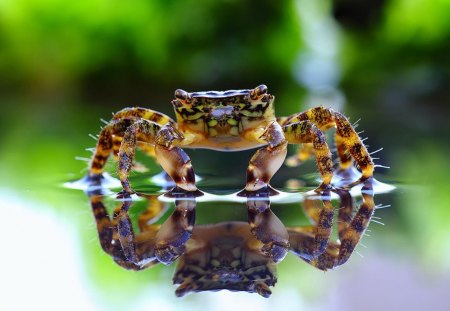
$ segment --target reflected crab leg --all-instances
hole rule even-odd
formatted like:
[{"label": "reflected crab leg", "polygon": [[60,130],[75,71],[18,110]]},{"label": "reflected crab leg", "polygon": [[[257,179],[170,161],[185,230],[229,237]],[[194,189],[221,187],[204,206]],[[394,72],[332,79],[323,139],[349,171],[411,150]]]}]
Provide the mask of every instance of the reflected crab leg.
[{"label": "reflected crab leg", "polygon": [[[304,210],[305,212],[313,223],[313,225],[308,227],[288,227],[289,236],[290,251],[298,256],[308,262],[325,252],[332,232],[332,228],[334,213],[334,208],[329,200],[324,198],[330,197],[326,194],[321,198],[314,199],[312,198],[305,198],[304,205]],[[320,207],[316,205],[319,203]]]},{"label": "reflected crab leg", "polygon": [[148,268],[159,262],[153,256],[141,248],[138,252],[142,254],[143,257],[149,258],[145,265],[139,265],[133,262],[130,262],[124,253],[119,240],[119,236],[117,228],[117,216],[122,208],[122,206],[119,206],[115,209],[113,218],[110,217],[103,202],[103,196],[99,194],[92,194],[90,198],[91,207],[96,221],[99,239],[102,249],[113,258],[116,263],[126,269],[136,270],[140,270]]},{"label": "reflected crab leg", "polygon": [[[336,243],[330,244],[325,253],[319,256],[310,262],[314,266],[322,270],[332,269],[333,268],[343,264],[349,259],[354,250],[368,226],[375,209],[375,205],[371,191],[372,189],[370,183],[362,188],[362,193],[363,202],[354,217],[350,222],[346,219],[343,220],[344,225],[338,229],[339,233],[340,243]],[[351,208],[347,208],[347,210],[344,214],[346,215]],[[347,198],[344,203],[348,203]]]},{"label": "reflected crab leg", "polygon": [[118,236],[122,249],[127,260],[137,265],[145,265],[150,258],[147,253],[140,251],[142,244],[146,245],[145,249],[151,251],[151,259],[156,258],[159,263],[170,264],[185,252],[184,244],[189,240],[195,221],[195,200],[190,199],[188,200],[176,200],[176,208],[169,218],[160,226],[156,225],[158,230],[154,229],[142,232],[138,235],[135,235],[128,211],[131,205],[130,200],[125,200],[123,205],[117,217],[117,225],[119,236]]}]

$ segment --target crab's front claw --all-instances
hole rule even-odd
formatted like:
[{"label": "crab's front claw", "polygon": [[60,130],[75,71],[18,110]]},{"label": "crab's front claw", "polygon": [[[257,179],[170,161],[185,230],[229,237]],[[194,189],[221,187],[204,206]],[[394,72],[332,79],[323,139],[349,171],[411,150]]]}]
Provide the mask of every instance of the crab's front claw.
[{"label": "crab's front claw", "polygon": [[158,143],[155,147],[156,156],[159,163],[167,173],[171,177],[175,183],[177,187],[189,192],[194,192],[198,191],[198,190],[195,184],[195,174],[189,157],[181,148],[173,146],[166,146]]},{"label": "crab's front claw", "polygon": [[270,243],[265,244],[261,249],[262,253],[271,258],[273,261],[277,263],[283,260],[287,254],[289,247],[289,243],[268,242]]},{"label": "crab's front claw", "polygon": [[259,149],[250,159],[246,174],[246,182],[245,191],[251,193],[269,187],[269,183],[273,175],[276,173],[283,163],[286,157],[287,151],[287,145],[288,143],[284,136],[281,126],[275,121],[268,125],[258,139],[259,141],[267,143],[266,147]]}]

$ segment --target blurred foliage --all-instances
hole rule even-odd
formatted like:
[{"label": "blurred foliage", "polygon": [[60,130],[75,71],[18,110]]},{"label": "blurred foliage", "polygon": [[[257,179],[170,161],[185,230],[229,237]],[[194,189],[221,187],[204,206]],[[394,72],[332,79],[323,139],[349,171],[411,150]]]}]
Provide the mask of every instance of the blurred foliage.
[{"label": "blurred foliage", "polygon": [[297,23],[292,1],[275,2],[271,1],[253,1],[243,2],[235,0],[209,1],[151,1],[137,0],[126,2],[101,0],[68,2],[53,0],[20,0],[16,1],[4,1],[0,7],[0,76],[4,87],[26,87],[39,92],[53,92],[81,87],[83,91],[93,91],[93,87],[105,87],[114,92],[111,84],[129,84],[141,80],[154,83],[174,85],[178,83],[190,85],[215,85],[220,82],[235,86],[246,82],[274,76],[286,77],[300,47],[300,28],[291,26]]},{"label": "blurred foliage", "polygon": [[[395,145],[402,138],[406,144],[413,144],[422,137],[428,136],[444,138],[450,133],[450,127],[445,117],[450,114],[450,107],[448,103],[450,96],[450,59],[447,54],[450,49],[450,0],[442,0],[430,2],[423,0],[392,0],[390,1],[362,1],[373,3],[383,3],[382,7],[374,10],[383,12],[374,16],[370,25],[344,22],[344,35],[342,57],[343,70],[342,87],[349,100],[350,105],[357,115],[370,114],[370,118],[364,117],[372,128],[368,129],[389,140],[389,144]],[[335,0],[336,7],[345,2],[347,7],[358,1],[346,0]],[[391,133],[393,127],[401,128],[404,132]],[[354,7],[363,9],[361,4]],[[404,135],[407,131],[411,135]]]}]

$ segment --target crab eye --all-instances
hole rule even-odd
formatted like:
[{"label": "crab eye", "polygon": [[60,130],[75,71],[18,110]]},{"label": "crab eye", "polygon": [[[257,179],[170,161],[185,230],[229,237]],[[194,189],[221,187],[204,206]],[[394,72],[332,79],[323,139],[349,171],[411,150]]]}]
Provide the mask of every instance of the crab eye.
[{"label": "crab eye", "polygon": [[251,90],[250,94],[250,98],[254,100],[260,99],[261,97],[267,93],[268,89],[266,85],[260,85],[255,88]]},{"label": "crab eye", "polygon": [[186,102],[190,100],[191,98],[190,94],[187,92],[181,89],[177,89],[175,92],[175,98],[182,102]]}]

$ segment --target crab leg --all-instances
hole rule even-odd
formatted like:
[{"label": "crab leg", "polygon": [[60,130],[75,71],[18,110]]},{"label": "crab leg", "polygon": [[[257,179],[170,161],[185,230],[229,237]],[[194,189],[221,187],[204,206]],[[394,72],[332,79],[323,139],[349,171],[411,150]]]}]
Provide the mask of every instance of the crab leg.
[{"label": "crab leg", "polygon": [[[99,194],[94,194],[90,196],[91,209],[94,215],[97,226],[98,235],[101,246],[104,251],[111,256],[116,263],[126,269],[139,270],[149,268],[158,262],[152,253],[153,247],[149,247],[148,244],[151,244],[149,237],[147,233],[142,233],[136,238],[141,241],[140,246],[136,251],[141,258],[147,258],[146,265],[138,265],[128,260],[125,256],[119,241],[119,236],[117,228],[117,216],[122,208],[122,206],[117,207],[114,212],[114,216],[111,218],[103,202],[103,196]],[[152,251],[148,251],[150,248]]]},{"label": "crab leg", "polygon": [[159,124],[142,119],[141,119],[128,126],[126,130],[119,150],[118,159],[118,174],[123,187],[124,192],[131,193],[132,191],[128,178],[129,173],[132,167],[135,154],[136,145],[138,140],[150,143],[154,143],[156,139],[157,134],[161,128]]},{"label": "crab leg", "polygon": [[138,107],[131,108],[125,108],[119,111],[113,115],[112,120],[119,120],[124,118],[135,119],[144,119],[158,124],[163,125],[170,122],[173,123],[175,122],[169,117],[163,114],[150,109]]},{"label": "crab leg", "polygon": [[[112,151],[115,157],[117,156],[122,139],[127,127],[134,123],[136,120],[143,119],[162,125],[170,122],[175,123],[170,117],[152,110],[144,108],[134,107],[136,108],[126,108],[114,114],[111,121],[100,132],[95,152],[90,165],[89,175],[92,177],[101,174],[108,158]],[[154,156],[154,150],[147,144],[139,144],[139,147],[150,156]]]},{"label": "crab leg", "polygon": [[[373,176],[374,166],[372,159],[365,146],[352,126],[346,117],[340,113],[334,111],[334,117],[336,124],[337,129],[336,134],[336,141],[343,145],[342,149],[347,150],[355,160],[358,165],[362,171],[362,175],[358,181],[362,182]],[[341,166],[344,170],[347,162],[347,169],[350,165],[349,161],[345,162],[348,158],[343,157],[340,161],[344,163]],[[341,152],[341,156],[346,154],[346,151],[340,151],[338,144],[338,152]]]},{"label": "crab leg", "polygon": [[300,121],[300,122],[288,124],[283,127],[284,134],[289,143],[293,143],[297,144],[302,143],[312,143],[315,151],[316,159],[319,170],[322,177],[322,184],[316,189],[318,190],[329,189],[333,173],[331,154],[324,135],[320,129],[310,121]]},{"label": "crab leg", "polygon": [[[150,157],[156,159],[155,150],[154,145],[147,143],[138,141],[137,144],[138,149],[142,151]],[[114,158],[117,162],[118,158],[118,155],[122,141],[122,137],[117,135],[113,135],[112,139],[113,143],[113,152]]]},{"label": "crab leg", "polygon": [[[125,118],[140,119],[144,119],[158,124],[163,125],[170,122],[173,123],[175,122],[169,117],[163,114],[150,109],[138,107],[131,108],[125,108],[118,112],[114,114],[112,119],[117,120]],[[146,143],[138,142],[138,146],[140,150],[141,150],[151,157],[155,158],[155,153],[154,146],[150,144]],[[114,154],[117,158],[120,147],[122,141],[122,137],[116,135],[113,139],[114,145],[113,143]]]},{"label": "crab leg", "polygon": [[332,269],[337,266],[344,264],[350,257],[360,240],[368,226],[375,209],[375,205],[371,191],[371,187],[364,185],[362,193],[363,202],[354,217],[350,220],[350,215],[353,208],[353,203],[350,195],[347,190],[345,194],[343,189],[339,194],[341,197],[341,207],[344,211],[343,213],[338,215],[338,219],[343,223],[338,227],[338,231],[340,243],[329,243],[326,252],[325,252],[316,258],[310,261],[310,264],[322,270]]},{"label": "crab leg", "polygon": [[103,171],[103,169],[109,156],[113,150],[114,140],[112,135],[123,135],[126,130],[134,121],[130,119],[121,119],[112,121],[103,128],[100,133],[97,144],[96,149],[91,161],[89,173],[90,176],[100,175]]},{"label": "crab leg", "polygon": [[[288,227],[290,250],[292,252],[304,260],[308,262],[325,252],[332,231],[332,227],[334,212],[334,208],[329,200],[318,198],[310,198],[306,197],[304,203],[304,210],[314,225],[307,227]],[[328,196],[330,194],[324,194],[324,196]],[[320,207],[316,204],[321,203]]]},{"label": "crab leg", "polygon": [[183,138],[182,134],[170,123],[162,127],[158,124],[142,119],[128,127],[123,137],[119,152],[119,159],[118,172],[123,188],[124,192],[131,193],[132,191],[128,178],[129,173],[132,167],[137,140],[155,144],[155,152],[157,160],[162,167],[175,182],[178,187],[187,191],[196,191],[195,180],[195,176],[189,156],[180,148],[173,145],[175,141],[181,141]]},{"label": "crab leg", "polygon": [[345,116],[340,113],[328,108],[321,107],[317,107],[308,110],[302,113],[293,115],[287,118],[283,118],[283,127],[295,123],[308,120],[315,124],[320,130],[324,131],[335,126],[337,128],[335,141],[340,162],[340,167],[345,170],[350,167],[352,163],[351,158],[353,157],[362,171],[362,175],[359,182],[361,182],[373,176],[374,165],[369,153],[351,124]]},{"label": "crab leg", "polygon": [[[287,141],[284,136],[281,126],[275,121],[267,126],[263,134],[258,137],[253,136],[252,138],[267,144],[267,146],[258,150],[250,160],[247,170],[247,182],[244,191],[251,192],[257,191],[269,185],[269,182],[272,177],[278,170],[284,162],[287,152]],[[255,135],[255,133],[251,133],[250,135]]]},{"label": "crab leg", "polygon": [[195,211],[196,201],[192,199],[187,200],[175,200],[176,207],[170,217],[161,225],[157,231],[152,230],[150,236],[147,237],[147,242],[137,238],[143,235],[142,231],[137,237],[135,235],[131,221],[129,217],[128,211],[131,204],[129,200],[125,201],[117,217],[118,236],[125,256],[129,261],[138,265],[145,265],[149,259],[146,255],[144,258],[139,250],[140,244],[145,243],[151,246],[151,251],[159,262],[166,264],[171,263],[184,253],[185,249],[184,245],[190,238],[195,220]]}]

